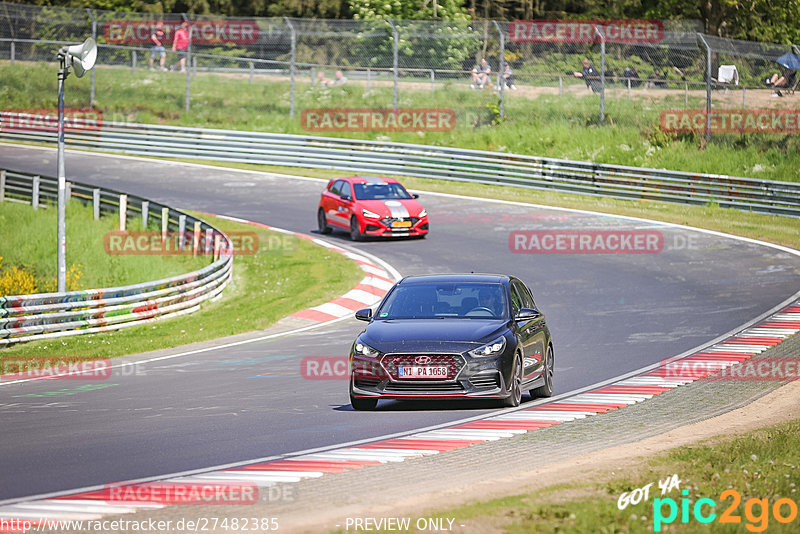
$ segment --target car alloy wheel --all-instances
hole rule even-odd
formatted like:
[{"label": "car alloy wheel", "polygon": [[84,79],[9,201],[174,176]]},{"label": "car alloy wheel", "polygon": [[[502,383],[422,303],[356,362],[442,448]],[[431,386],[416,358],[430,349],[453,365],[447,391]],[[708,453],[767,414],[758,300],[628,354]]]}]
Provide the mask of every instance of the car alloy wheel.
[{"label": "car alloy wheel", "polygon": [[522,383],[522,359],[518,354],[515,359],[515,363],[511,380],[509,387],[509,396],[503,400],[503,405],[507,407],[516,407],[520,405],[522,393],[521,385]]},{"label": "car alloy wheel", "polygon": [[350,236],[353,241],[362,241],[363,235],[360,231],[358,221],[356,217],[352,217],[350,221]]},{"label": "car alloy wheel", "polygon": [[331,227],[328,226],[324,210],[320,208],[318,211],[318,229],[321,234],[330,234],[332,230]]},{"label": "car alloy wheel", "polygon": [[543,372],[544,384],[537,388],[530,391],[531,395],[534,397],[549,397],[553,395],[554,373],[554,360],[552,346],[548,346],[544,364],[545,368]]}]

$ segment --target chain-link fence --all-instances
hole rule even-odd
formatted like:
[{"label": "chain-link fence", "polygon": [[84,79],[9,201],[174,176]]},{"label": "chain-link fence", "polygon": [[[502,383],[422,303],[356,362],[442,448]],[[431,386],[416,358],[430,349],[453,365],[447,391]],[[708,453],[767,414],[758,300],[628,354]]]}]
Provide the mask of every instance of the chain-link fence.
[{"label": "chain-link fence", "polygon": [[[163,122],[181,119],[181,110],[193,112],[193,123],[225,126],[231,121],[257,129],[276,128],[280,131],[333,133],[375,131],[375,119],[391,131],[386,112],[409,109],[448,110],[452,115],[412,119],[405,131],[471,130],[511,119],[528,128],[545,123],[560,123],[565,129],[579,125],[609,123],[652,132],[664,127],[664,111],[678,109],[701,110],[786,107],[791,100],[777,97],[777,88],[767,86],[773,75],[785,72],[775,60],[787,52],[800,52],[795,46],[729,40],[701,34],[697,21],[641,21],[654,33],[619,32],[620,21],[595,22],[579,21],[516,23],[486,20],[466,22],[390,20],[371,21],[268,18],[201,17],[176,14],[154,15],[0,3],[0,60],[10,67],[55,61],[58,47],[94,36],[99,48],[97,65],[91,74],[88,91],[81,84],[68,94],[72,106],[97,106],[109,121]],[[184,20],[191,29],[185,51],[173,44]],[[325,115],[328,109],[363,110],[356,119]],[[25,107],[6,92],[4,107]],[[151,40],[157,28],[164,51]],[[714,131],[707,116],[704,130],[707,137]],[[137,97],[149,105],[136,105]]]}]

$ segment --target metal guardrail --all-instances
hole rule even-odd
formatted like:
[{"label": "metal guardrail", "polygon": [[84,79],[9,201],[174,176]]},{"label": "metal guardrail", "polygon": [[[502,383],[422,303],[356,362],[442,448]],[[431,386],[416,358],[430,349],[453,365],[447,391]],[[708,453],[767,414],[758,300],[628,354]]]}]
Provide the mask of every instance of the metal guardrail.
[{"label": "metal guardrail", "polygon": [[[626,199],[663,201],[699,205],[715,203],[721,206],[762,213],[800,217],[800,183],[786,182],[565,160],[552,158],[435,146],[326,137],[111,122],[105,122],[101,130],[67,133],[68,147],[150,156],[298,167],[335,169],[356,173],[375,173],[511,186]],[[0,132],[0,140],[56,143],[55,132]]]},{"label": "metal guardrail", "polygon": [[[190,313],[199,309],[200,304],[219,295],[230,280],[233,263],[232,243],[224,233],[202,220],[168,206],[135,196],[73,182],[68,185],[69,198],[93,204],[95,217],[119,211],[122,228],[128,219],[140,215],[144,229],[157,220],[163,232],[187,232],[192,253],[214,254],[214,261],[202,269],[173,277],[127,286],[56,293],[9,296],[0,296],[0,347],[18,342],[114,330]],[[0,170],[0,200],[25,202],[36,206],[57,201],[57,180],[25,173]]]}]

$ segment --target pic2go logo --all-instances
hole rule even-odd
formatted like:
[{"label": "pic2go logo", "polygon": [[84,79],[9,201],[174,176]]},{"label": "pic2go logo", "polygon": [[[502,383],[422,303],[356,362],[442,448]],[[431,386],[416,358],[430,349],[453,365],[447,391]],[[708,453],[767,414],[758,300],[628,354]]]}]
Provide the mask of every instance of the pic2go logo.
[{"label": "pic2go logo", "polygon": [[[699,523],[707,524],[716,521],[721,524],[742,524],[742,517],[736,512],[743,499],[737,490],[727,489],[721,493],[719,498],[722,502],[731,499],[731,503],[717,519],[717,514],[713,511],[718,504],[711,498],[703,498],[696,500],[693,505],[687,497],[689,493],[686,488],[681,492],[684,497],[680,499],[680,505],[672,498],[655,498],[653,502],[654,511],[653,516],[653,526],[654,532],[661,532],[663,525],[669,525],[676,521],[680,511],[680,521],[685,524],[690,522],[691,516]],[[751,498],[744,503],[744,514],[747,521],[745,527],[749,532],[764,532],[769,526],[770,513],[776,521],[782,524],[789,524],[796,520],[798,515],[798,504],[789,498],[781,498],[775,501],[771,507],[768,498]]]}]

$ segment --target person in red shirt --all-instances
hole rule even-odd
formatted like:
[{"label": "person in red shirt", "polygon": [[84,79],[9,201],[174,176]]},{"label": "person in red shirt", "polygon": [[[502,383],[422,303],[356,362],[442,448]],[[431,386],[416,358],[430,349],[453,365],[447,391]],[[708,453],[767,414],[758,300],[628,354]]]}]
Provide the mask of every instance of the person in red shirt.
[{"label": "person in red shirt", "polygon": [[187,51],[189,43],[189,32],[188,28],[189,26],[187,21],[183,21],[180,27],[175,34],[172,46],[172,51],[178,53],[180,57],[179,63],[180,65],[180,72],[185,72]]},{"label": "person in red shirt", "polygon": [[165,34],[164,26],[162,21],[158,21],[153,29],[151,33],[151,41],[153,45],[151,49],[151,55],[149,60],[150,66],[150,70],[154,71],[154,61],[157,54],[160,54],[160,70],[166,70],[165,66],[166,54],[164,46]]}]

